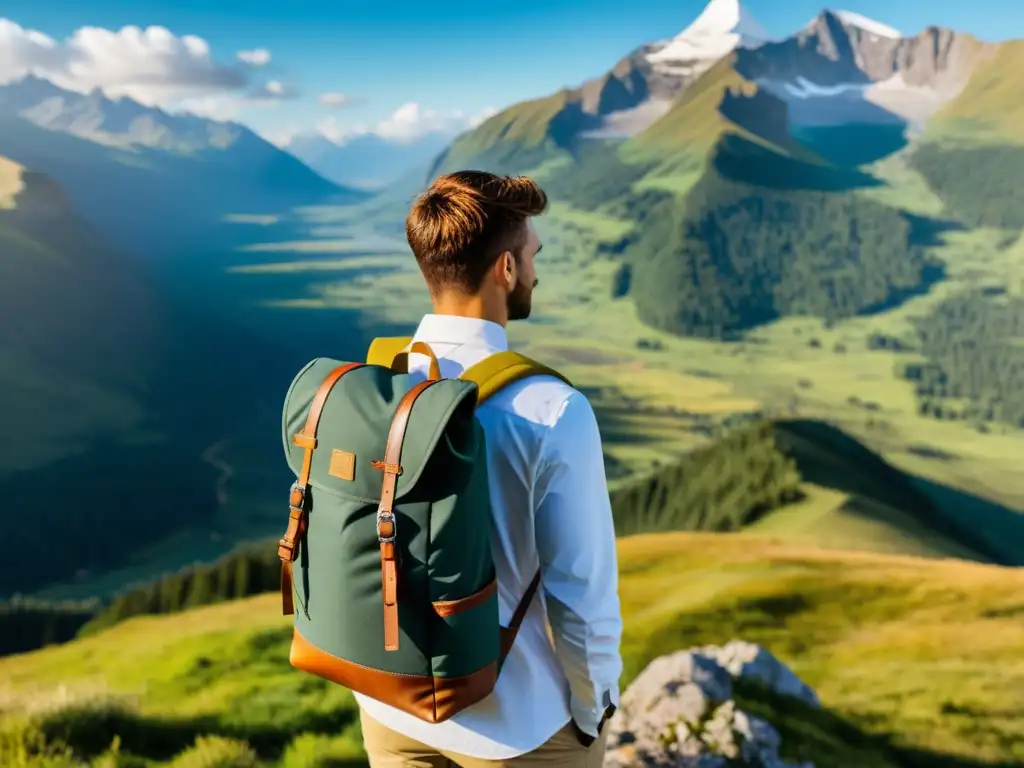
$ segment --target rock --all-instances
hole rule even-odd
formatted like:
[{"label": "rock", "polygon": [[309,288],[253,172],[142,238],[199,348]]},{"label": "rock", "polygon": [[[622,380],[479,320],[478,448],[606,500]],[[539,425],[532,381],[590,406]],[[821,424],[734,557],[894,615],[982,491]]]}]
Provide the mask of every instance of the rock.
[{"label": "rock", "polygon": [[603,768],[733,768],[740,765],[755,768],[815,768],[810,762],[794,766],[783,761],[779,755],[781,736],[769,722],[740,710],[733,699],[733,679],[750,679],[779,695],[793,697],[810,706],[820,707],[817,695],[786,666],[769,652],[755,644],[734,640],[723,646],[709,646],[673,653],[656,659],[645,668],[623,694],[620,707],[608,725],[608,747]]},{"label": "rock", "polygon": [[820,702],[815,692],[784,664],[765,649],[755,644],[738,640],[734,640],[721,647],[713,646],[697,649],[701,653],[707,655],[728,671],[730,677],[754,680],[777,694],[792,697],[808,705],[816,708],[820,707]]}]

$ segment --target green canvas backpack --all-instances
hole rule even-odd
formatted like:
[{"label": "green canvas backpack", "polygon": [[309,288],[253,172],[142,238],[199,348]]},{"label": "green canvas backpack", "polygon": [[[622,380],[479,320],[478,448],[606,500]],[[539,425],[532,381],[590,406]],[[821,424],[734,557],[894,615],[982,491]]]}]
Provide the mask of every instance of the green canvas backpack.
[{"label": "green canvas backpack", "polygon": [[[499,625],[497,587],[490,543],[491,519],[484,434],[474,408],[507,384],[539,373],[565,378],[553,370],[514,352],[500,352],[469,368],[459,379],[441,379],[437,359],[427,345],[404,338],[383,338],[371,344],[366,364],[318,358],[306,365],[292,381],[283,406],[282,429],[287,460],[298,479],[291,489],[289,525],[279,544],[283,613],[295,616],[290,661],[293,666],[383,702],[431,723],[441,722],[489,695],[540,582],[539,572],[522,597],[508,627]],[[431,357],[429,379],[414,385],[407,371],[410,352]]]}]

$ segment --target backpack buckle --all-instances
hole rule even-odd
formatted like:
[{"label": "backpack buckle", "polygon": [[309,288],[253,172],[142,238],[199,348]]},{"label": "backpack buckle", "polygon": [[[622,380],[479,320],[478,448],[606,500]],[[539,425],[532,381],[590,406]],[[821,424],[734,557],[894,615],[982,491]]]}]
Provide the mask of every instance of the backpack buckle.
[{"label": "backpack buckle", "polygon": [[390,543],[395,541],[397,530],[397,522],[393,513],[389,512],[379,512],[377,516],[376,527],[379,543]]},{"label": "backpack buckle", "polygon": [[296,482],[291,485],[289,500],[289,507],[291,511],[296,512],[304,511],[306,498],[306,486]]}]

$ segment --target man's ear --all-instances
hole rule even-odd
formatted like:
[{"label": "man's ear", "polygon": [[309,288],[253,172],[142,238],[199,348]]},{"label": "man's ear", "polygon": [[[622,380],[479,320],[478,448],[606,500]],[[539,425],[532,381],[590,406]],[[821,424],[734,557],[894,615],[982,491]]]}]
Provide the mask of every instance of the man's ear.
[{"label": "man's ear", "polygon": [[516,267],[515,260],[511,252],[507,250],[500,254],[496,264],[498,279],[505,281],[508,286],[514,286],[516,277]]}]

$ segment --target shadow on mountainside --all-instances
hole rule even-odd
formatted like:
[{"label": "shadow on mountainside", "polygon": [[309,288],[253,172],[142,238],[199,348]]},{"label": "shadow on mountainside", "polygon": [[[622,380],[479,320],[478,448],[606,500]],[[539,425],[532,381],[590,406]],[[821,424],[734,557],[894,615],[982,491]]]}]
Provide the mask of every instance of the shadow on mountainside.
[{"label": "shadow on mountainside", "polygon": [[1024,515],[994,502],[905,473],[838,428],[824,422],[807,419],[793,419],[776,422],[776,434],[780,449],[794,459],[802,477],[807,482],[875,500],[903,510],[930,528],[977,552],[993,563],[1011,566],[1024,566]]}]

